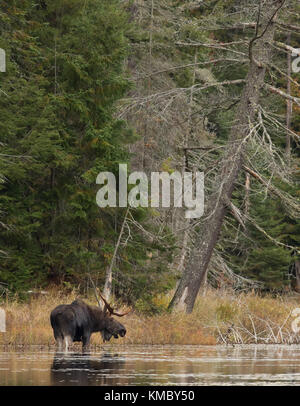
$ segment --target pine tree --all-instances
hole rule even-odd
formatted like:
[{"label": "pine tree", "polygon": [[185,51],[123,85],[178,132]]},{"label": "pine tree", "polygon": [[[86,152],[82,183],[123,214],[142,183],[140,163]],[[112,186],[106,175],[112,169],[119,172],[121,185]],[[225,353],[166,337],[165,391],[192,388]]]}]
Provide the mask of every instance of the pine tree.
[{"label": "pine tree", "polygon": [[[13,7],[8,0],[0,3],[1,46],[7,52],[7,72],[1,75],[0,122],[0,140],[3,152],[8,158],[0,162],[0,171],[7,181],[1,185],[1,206],[9,228],[2,230],[0,238],[1,246],[8,254],[1,264],[0,280],[8,283],[11,289],[24,289],[28,286],[64,281],[73,285],[84,284],[88,273],[92,273],[99,283],[104,280],[104,272],[110,260],[118,231],[118,223],[123,214],[116,209],[100,209],[96,204],[96,177],[100,171],[109,171],[117,174],[119,163],[130,161],[126,146],[135,136],[125,122],[116,118],[116,102],[131,88],[123,65],[129,51],[129,37],[132,29],[128,15],[118,0],[92,0],[84,2],[77,0],[21,1],[15,0]],[[152,245],[146,242],[140,249],[134,249],[131,241],[119,255],[126,257],[131,269],[134,291],[133,295],[142,295],[141,283],[147,284],[155,290],[155,281],[150,282],[144,274],[140,283],[134,272],[134,262],[147,259],[147,247]],[[118,267],[128,272],[128,264],[119,260]],[[123,293],[128,290],[125,285],[118,292]],[[133,216],[139,218],[138,210]],[[137,239],[143,239],[137,232]]]}]

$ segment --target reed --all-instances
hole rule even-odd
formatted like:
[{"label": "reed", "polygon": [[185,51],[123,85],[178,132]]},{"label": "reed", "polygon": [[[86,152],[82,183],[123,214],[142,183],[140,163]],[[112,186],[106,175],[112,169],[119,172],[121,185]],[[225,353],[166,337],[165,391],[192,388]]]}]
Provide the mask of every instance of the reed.
[{"label": "reed", "polygon": [[[246,293],[236,294],[230,291],[207,289],[198,299],[193,313],[189,315],[179,312],[167,313],[167,305],[172,295],[155,298],[162,310],[160,314],[149,316],[136,311],[132,312],[122,320],[127,329],[127,337],[117,340],[112,338],[108,345],[147,344],[184,344],[207,345],[224,344],[281,343],[290,344],[299,342],[298,335],[293,332],[292,327],[293,316],[292,311],[299,306],[299,296],[285,296],[276,298],[269,296],[261,297],[254,293]],[[26,302],[18,300],[18,297],[10,298],[0,305],[6,312],[6,333],[0,333],[0,345],[9,346],[23,346],[36,345],[52,347],[55,343],[49,317],[51,310],[59,304],[70,303],[78,296],[75,290],[68,293],[54,289],[49,289],[48,295],[32,298]],[[93,334],[91,341],[92,346],[103,346],[100,334]],[[95,304],[94,297],[83,298],[90,304]]]}]

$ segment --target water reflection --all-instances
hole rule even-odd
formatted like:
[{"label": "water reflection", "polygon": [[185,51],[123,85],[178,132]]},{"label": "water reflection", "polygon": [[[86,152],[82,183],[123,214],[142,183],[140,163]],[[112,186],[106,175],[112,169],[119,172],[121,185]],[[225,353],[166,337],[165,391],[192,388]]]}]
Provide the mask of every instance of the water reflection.
[{"label": "water reflection", "polygon": [[20,351],[0,351],[0,385],[53,385],[57,386],[82,385],[178,385],[300,385],[300,346],[259,345],[255,346],[167,346],[133,346],[105,347],[105,351],[86,353],[71,352],[66,354],[49,351],[32,350],[28,352]]},{"label": "water reflection", "polygon": [[57,352],[54,357],[51,369],[51,385],[65,386],[68,385],[117,385],[119,371],[125,366],[125,359],[116,354],[105,353],[98,358],[93,357],[88,353],[65,353]]}]

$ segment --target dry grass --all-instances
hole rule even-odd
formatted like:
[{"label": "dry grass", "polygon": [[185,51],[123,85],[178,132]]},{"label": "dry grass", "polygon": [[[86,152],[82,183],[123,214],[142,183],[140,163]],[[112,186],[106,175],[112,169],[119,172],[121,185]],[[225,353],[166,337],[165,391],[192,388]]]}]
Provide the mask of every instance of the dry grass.
[{"label": "dry grass", "polygon": [[[200,296],[196,304],[194,312],[190,315],[186,315],[180,312],[170,314],[166,312],[153,316],[146,316],[133,312],[121,320],[127,328],[127,337],[118,340],[112,339],[109,344],[186,344],[213,345],[219,343],[292,343],[298,342],[298,336],[293,333],[291,326],[293,319],[291,314],[292,310],[300,305],[298,297],[284,297],[278,298],[266,297],[262,298],[253,293],[235,295],[231,292],[208,290],[204,295]],[[51,346],[55,344],[49,318],[51,310],[57,305],[63,303],[70,303],[77,297],[76,292],[65,294],[54,289],[46,296],[32,299],[30,303],[21,302],[13,298],[0,306],[6,310],[7,320],[7,333],[0,333],[0,345],[13,346],[23,346],[32,345]],[[100,334],[92,335],[92,345],[103,345]],[[166,307],[171,297],[156,298],[162,307]],[[91,304],[95,304],[93,297],[84,299]]]}]

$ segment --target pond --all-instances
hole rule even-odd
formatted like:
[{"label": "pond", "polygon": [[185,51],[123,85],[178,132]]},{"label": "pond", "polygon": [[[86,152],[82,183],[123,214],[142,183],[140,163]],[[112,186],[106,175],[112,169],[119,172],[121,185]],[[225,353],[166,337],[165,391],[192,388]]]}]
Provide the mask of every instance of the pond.
[{"label": "pond", "polygon": [[113,385],[197,385],[300,385],[300,346],[261,345],[245,346],[173,346],[169,345],[161,346],[128,346],[121,347],[103,347],[103,350],[84,354],[78,352],[60,353],[53,351],[38,350],[32,349],[28,351],[0,351],[0,386],[23,385],[63,385]]}]

